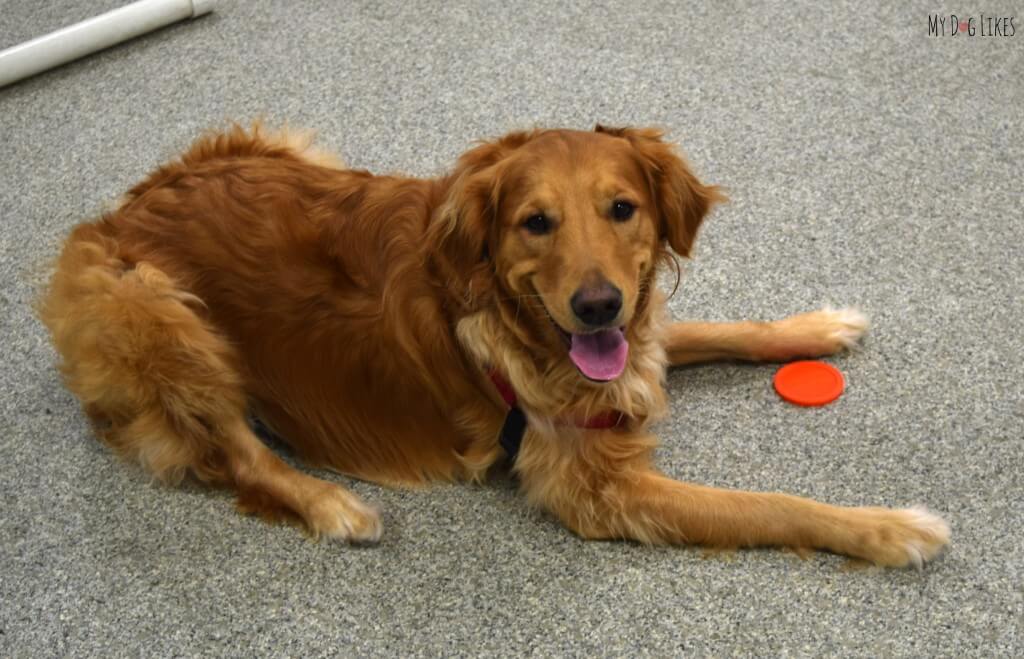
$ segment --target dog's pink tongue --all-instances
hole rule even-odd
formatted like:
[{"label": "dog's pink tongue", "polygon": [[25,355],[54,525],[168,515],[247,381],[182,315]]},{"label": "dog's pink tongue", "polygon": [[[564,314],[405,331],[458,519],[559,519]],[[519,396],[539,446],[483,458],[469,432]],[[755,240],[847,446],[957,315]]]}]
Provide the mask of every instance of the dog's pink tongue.
[{"label": "dog's pink tongue", "polygon": [[624,370],[628,354],[628,343],[620,329],[609,329],[590,334],[572,334],[569,355],[572,361],[585,376],[593,380],[606,381],[616,379]]}]

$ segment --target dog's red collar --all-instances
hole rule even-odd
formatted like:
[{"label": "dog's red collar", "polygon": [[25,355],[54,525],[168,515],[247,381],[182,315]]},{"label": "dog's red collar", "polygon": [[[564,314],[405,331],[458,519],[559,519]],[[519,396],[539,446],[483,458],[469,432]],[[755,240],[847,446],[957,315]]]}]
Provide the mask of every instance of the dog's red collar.
[{"label": "dog's red collar", "polygon": [[[599,414],[587,417],[561,417],[555,420],[560,425],[574,426],[578,428],[589,429],[611,429],[623,426],[627,418],[622,412],[615,410],[609,410]],[[488,372],[490,379],[506,404],[511,408],[518,408],[518,398],[512,386],[504,376],[495,369],[491,368]]]}]

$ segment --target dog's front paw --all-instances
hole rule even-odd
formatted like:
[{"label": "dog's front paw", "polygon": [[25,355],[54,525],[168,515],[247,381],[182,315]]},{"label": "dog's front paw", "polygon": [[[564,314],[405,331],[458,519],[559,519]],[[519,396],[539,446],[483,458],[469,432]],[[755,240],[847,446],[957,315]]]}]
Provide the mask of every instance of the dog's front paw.
[{"label": "dog's front paw", "polygon": [[868,318],[858,310],[851,308],[834,309],[826,308],[821,310],[797,315],[770,323],[771,333],[762,353],[756,356],[763,361],[787,361],[802,357],[814,357],[830,355],[854,347],[867,330],[869,323]]},{"label": "dog's front paw", "polygon": [[950,542],[950,528],[944,520],[921,506],[907,509],[895,510],[880,508],[864,508],[856,510],[862,518],[853,530],[852,544],[845,553],[868,560],[879,565],[893,567],[914,567],[920,570],[926,562],[934,558]]},{"label": "dog's front paw", "polygon": [[836,310],[827,307],[822,310],[808,314],[820,325],[819,331],[825,338],[825,349],[830,351],[829,354],[854,347],[867,331],[869,324],[869,319],[865,314],[854,308],[844,308]]}]

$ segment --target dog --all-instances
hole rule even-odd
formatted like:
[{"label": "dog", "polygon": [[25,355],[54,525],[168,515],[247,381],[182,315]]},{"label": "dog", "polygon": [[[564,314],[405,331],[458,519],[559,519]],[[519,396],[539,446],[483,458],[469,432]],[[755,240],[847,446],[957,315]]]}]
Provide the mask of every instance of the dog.
[{"label": "dog", "polygon": [[383,529],[377,512],[339,484],[312,477],[287,465],[253,433],[253,417],[287,443],[306,463],[394,487],[438,480],[481,481],[508,462],[527,499],[583,538],[700,545],[723,548],[770,546],[831,551],[886,566],[922,566],[949,542],[949,526],[924,508],[837,507],[790,495],[723,490],[675,481],[653,468],[651,425],[666,413],[666,367],[715,360],[777,361],[832,354],[854,345],[868,324],[856,310],[820,310],[773,322],[669,323],[656,282],[658,272],[689,254],[703,218],[726,197],[717,186],[702,183],[673,145],[657,129],[529,130],[480,143],[462,155],[450,173],[432,180],[378,175],[348,168],[296,133],[270,131],[257,124],[208,134],[129,191],[116,209],[72,229],[38,309],[60,357],[62,374],[99,436],[118,454],[172,484],[187,476],[234,491],[241,512],[298,524],[314,536],[363,543],[377,542]]}]

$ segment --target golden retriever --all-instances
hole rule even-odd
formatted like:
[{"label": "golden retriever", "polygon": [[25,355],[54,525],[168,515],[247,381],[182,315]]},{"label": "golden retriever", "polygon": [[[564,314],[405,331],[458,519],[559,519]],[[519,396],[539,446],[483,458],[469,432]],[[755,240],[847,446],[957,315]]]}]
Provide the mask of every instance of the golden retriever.
[{"label": "golden retriever", "polygon": [[691,543],[717,547],[774,546],[823,549],[887,566],[920,566],[949,542],[948,525],[922,508],[837,507],[793,496],[729,491],[678,482],[654,470],[650,425],[665,414],[665,367],[716,359],[779,361],[837,352],[857,341],[867,323],[855,310],[822,310],[774,322],[667,323],[655,276],[674,253],[687,257],[702,220],[723,196],[716,186],[702,184],[658,130],[627,128],[519,131],[468,150],[449,175],[426,180],[353,171],[290,133],[270,133],[257,125],[208,135],[132,189],[117,209],[71,231],[39,310],[58,351],[66,384],[78,396],[98,435],[121,455],[171,483],[189,475],[236,492],[241,511],[298,523],[314,535],[359,542],[377,541],[383,529],[377,512],[343,487],[294,470],[264,446],[249,424],[255,416],[311,464],[390,486],[456,479],[481,480],[495,466],[509,461],[527,499],[584,538],[624,538],[649,543]]}]

